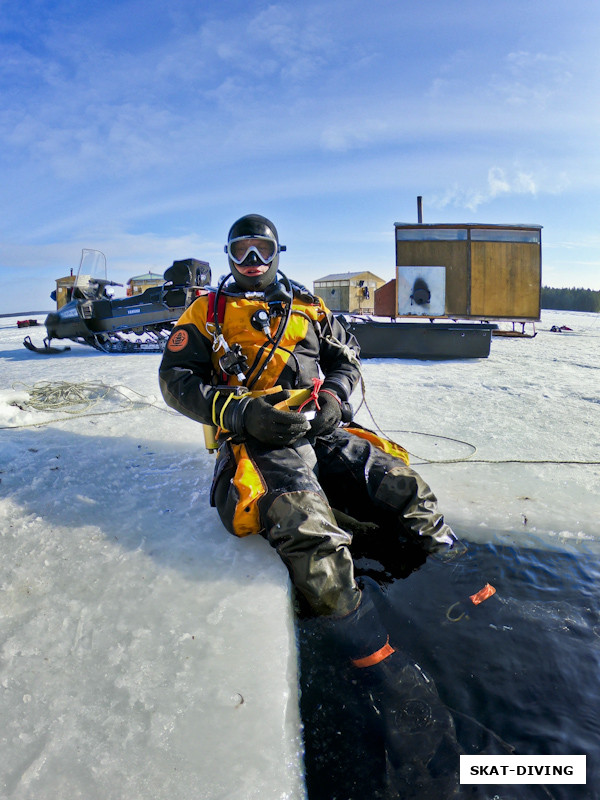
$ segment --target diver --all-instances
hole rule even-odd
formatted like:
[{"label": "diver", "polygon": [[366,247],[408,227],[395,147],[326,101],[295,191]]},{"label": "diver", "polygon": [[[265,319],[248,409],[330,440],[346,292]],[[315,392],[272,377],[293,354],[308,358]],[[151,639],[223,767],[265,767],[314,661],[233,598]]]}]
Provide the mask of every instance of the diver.
[{"label": "diver", "polygon": [[[361,379],[358,343],[324,305],[323,301],[278,270],[282,250],[275,225],[263,216],[251,214],[238,219],[230,229],[225,249],[230,271],[209,294],[197,298],[178,320],[166,347],[159,370],[160,388],[167,404],[192,420],[215,428],[217,455],[210,497],[228,531],[238,536],[260,534],[274,547],[288,569],[293,585],[313,614],[325,620],[336,642],[373,689],[398,735],[398,759],[401,763],[407,745],[401,727],[411,724],[410,715],[393,708],[399,690],[412,709],[428,706],[430,713],[441,715],[440,736],[451,738],[452,721],[438,699],[432,682],[400,652],[402,643],[390,642],[379,605],[382,600],[377,584],[369,579],[357,583],[351,549],[353,537],[337,520],[374,521],[403,541],[415,542],[425,555],[451,557],[463,547],[438,510],[437,500],[426,482],[408,465],[408,456],[402,448],[353,422],[349,399]],[[416,720],[417,736],[422,732],[423,720]]]}]

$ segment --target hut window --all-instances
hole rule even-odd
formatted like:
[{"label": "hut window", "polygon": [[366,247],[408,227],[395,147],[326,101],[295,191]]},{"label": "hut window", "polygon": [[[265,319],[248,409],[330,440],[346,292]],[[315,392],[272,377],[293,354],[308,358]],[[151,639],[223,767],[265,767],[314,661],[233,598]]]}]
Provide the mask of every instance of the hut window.
[{"label": "hut window", "polygon": [[420,227],[418,228],[397,228],[396,235],[398,241],[454,241],[459,240],[463,241],[467,239],[467,230],[464,228],[432,228]]},{"label": "hut window", "polygon": [[539,230],[507,229],[498,229],[492,228],[488,229],[482,228],[476,228],[471,230],[471,240],[476,241],[516,242],[525,243],[540,243],[541,235]]}]

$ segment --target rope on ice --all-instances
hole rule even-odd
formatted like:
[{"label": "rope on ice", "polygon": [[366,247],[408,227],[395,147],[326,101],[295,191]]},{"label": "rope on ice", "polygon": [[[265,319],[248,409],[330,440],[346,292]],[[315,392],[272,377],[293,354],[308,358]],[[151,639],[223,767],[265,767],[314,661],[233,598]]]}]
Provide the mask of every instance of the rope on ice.
[{"label": "rope on ice", "polygon": [[[55,422],[59,422],[72,417],[83,417],[100,416],[128,412],[145,405],[167,413],[174,413],[147,400],[144,396],[128,387],[120,385],[111,386],[100,381],[80,382],[76,383],[63,381],[54,382],[48,381],[40,381],[32,385],[28,385],[21,383],[13,384],[13,389],[19,388],[28,394],[27,399],[12,403],[25,411],[60,412],[67,415],[46,420],[16,425],[0,426],[2,430],[31,427],[37,427]],[[93,411],[103,401],[114,399],[126,404],[125,407],[111,410],[104,409]]]}]

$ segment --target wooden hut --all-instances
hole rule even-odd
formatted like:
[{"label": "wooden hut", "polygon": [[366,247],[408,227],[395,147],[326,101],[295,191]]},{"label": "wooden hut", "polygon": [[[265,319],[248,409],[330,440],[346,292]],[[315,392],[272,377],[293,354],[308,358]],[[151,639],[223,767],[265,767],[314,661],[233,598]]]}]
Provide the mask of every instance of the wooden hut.
[{"label": "wooden hut", "polygon": [[[438,301],[441,290],[439,271],[432,270],[419,277],[414,268],[444,268],[443,309],[441,313],[437,302],[435,312],[428,315],[454,318],[501,319],[524,322],[539,320],[541,307],[541,226],[535,225],[395,223],[396,263],[395,289],[389,289],[381,294],[381,304],[375,303],[375,314],[388,316],[418,314],[427,314],[426,289],[430,289],[430,302]],[[401,285],[406,283],[405,274],[410,274],[412,291],[411,300],[414,310],[406,310],[407,299],[399,296]],[[421,281],[420,303],[415,303],[417,280]],[[395,299],[392,309],[391,296]],[[429,285],[432,281],[435,293]]]}]

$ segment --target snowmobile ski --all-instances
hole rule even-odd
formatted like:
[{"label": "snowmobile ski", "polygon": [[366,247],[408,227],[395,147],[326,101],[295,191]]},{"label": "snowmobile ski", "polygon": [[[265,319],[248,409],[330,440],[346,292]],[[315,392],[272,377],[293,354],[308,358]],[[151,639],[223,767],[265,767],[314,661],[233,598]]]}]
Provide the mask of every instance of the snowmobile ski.
[{"label": "snowmobile ski", "polygon": [[70,346],[57,347],[51,346],[47,338],[44,339],[44,347],[38,347],[33,344],[30,337],[28,336],[24,339],[23,343],[25,347],[35,353],[42,354],[52,355],[66,352],[71,350]]}]

